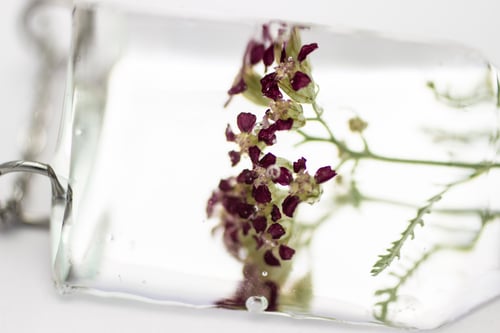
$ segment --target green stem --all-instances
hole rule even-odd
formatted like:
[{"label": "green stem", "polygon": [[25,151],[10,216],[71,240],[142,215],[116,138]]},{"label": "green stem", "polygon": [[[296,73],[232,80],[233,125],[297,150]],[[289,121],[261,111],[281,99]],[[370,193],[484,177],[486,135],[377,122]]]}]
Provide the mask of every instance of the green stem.
[{"label": "green stem", "polygon": [[[471,169],[476,170],[484,168],[500,168],[500,163],[482,162],[478,163],[474,163],[455,161],[437,161],[433,160],[411,159],[393,157],[381,155],[372,152],[366,148],[362,151],[355,151],[350,149],[343,143],[337,140],[333,135],[329,138],[325,138],[310,136],[302,131],[298,130],[297,132],[305,139],[300,143],[313,142],[327,142],[336,145],[345,159],[353,159],[357,160],[364,159],[371,159],[379,161],[397,163],[405,164],[422,165],[436,166],[451,167]],[[320,123],[324,123],[324,121],[319,121]]]},{"label": "green stem", "polygon": [[[455,161],[442,161],[415,159],[400,158],[381,155],[375,153],[370,150],[367,143],[363,137],[364,147],[363,151],[356,151],[351,149],[344,143],[338,139],[337,139],[328,125],[322,117],[322,109],[314,100],[312,107],[315,113],[315,117],[306,118],[310,121],[316,121],[324,128],[327,134],[327,138],[308,135],[308,134],[301,130],[296,131],[303,137],[303,141],[298,144],[302,144],[308,142],[325,142],[334,144],[338,148],[343,160],[354,159],[354,160],[369,159],[386,162],[419,165],[437,166],[463,168],[477,170],[485,168],[500,168],[500,163],[486,162],[474,163]],[[497,79],[497,84],[500,88],[500,83]],[[500,106],[500,93],[498,103]]]},{"label": "green stem", "polygon": [[[418,209],[419,207],[417,205],[406,202],[384,198],[380,198],[369,196],[361,195],[360,198],[361,201],[380,203],[382,203],[396,206],[405,207],[413,209]],[[433,212],[442,214],[451,215],[462,215],[466,214],[475,215],[483,211],[479,209],[474,209],[464,208],[460,209],[456,208],[434,208]],[[492,211],[491,213],[493,216],[500,217],[500,211]]]}]

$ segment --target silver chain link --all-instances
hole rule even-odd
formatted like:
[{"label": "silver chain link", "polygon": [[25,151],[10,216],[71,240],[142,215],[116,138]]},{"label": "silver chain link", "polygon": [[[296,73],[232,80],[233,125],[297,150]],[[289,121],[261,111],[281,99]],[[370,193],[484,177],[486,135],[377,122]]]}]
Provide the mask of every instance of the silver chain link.
[{"label": "silver chain link", "polygon": [[21,161],[9,162],[0,165],[0,176],[13,172],[21,172],[15,182],[11,198],[4,204],[0,203],[0,226],[8,226],[19,223],[42,225],[48,226],[49,218],[33,219],[23,214],[22,202],[32,188],[32,174],[41,174],[49,177],[52,182],[53,197],[61,195],[64,191],[51,167],[45,163],[29,162],[38,159],[45,146],[44,142],[47,135],[49,117],[54,111],[51,106],[51,94],[50,89],[57,73],[66,63],[67,55],[58,54],[50,37],[39,33],[33,26],[35,15],[42,9],[52,6],[61,6],[69,10],[72,1],[64,0],[33,0],[23,10],[21,15],[22,32],[30,44],[34,47],[38,62],[38,72],[36,76],[34,103],[27,135],[21,151]]}]

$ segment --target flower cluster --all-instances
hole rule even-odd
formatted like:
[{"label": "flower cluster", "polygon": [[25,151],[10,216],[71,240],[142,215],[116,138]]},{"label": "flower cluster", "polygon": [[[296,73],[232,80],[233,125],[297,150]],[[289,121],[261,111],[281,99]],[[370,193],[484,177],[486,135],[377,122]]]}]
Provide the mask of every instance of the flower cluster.
[{"label": "flower cluster", "polygon": [[[250,146],[247,151],[252,163],[252,169],[244,169],[235,177],[231,177],[221,180],[217,189],[212,195],[208,202],[207,211],[208,216],[212,216],[216,205],[222,206],[221,221],[224,232],[224,243],[227,249],[232,255],[241,260],[245,260],[248,252],[261,252],[265,263],[270,266],[280,266],[280,260],[290,260],[296,251],[287,244],[290,234],[287,238],[287,225],[290,226],[296,209],[299,204],[319,197],[321,193],[320,184],[334,177],[337,173],[328,166],[318,169],[313,177],[306,171],[306,158],[301,158],[290,167],[285,159],[279,159],[272,153],[264,154],[258,146]],[[253,249],[246,248],[251,242],[255,243]],[[253,134],[254,139],[258,138],[258,134],[262,129]],[[241,113],[238,118],[251,116]],[[242,132],[239,136],[247,136],[248,132]],[[246,249],[242,256],[241,249]]]},{"label": "flower cluster", "polygon": [[[243,66],[228,93],[231,96],[242,93],[251,100],[268,107],[258,124],[256,114],[245,112],[239,113],[235,122],[239,131],[235,132],[229,124],[225,132],[227,141],[235,143],[238,148],[229,152],[229,156],[232,166],[238,165],[244,156],[251,162],[251,167],[243,169],[238,175],[222,179],[207,204],[207,214],[210,218],[217,211],[220,217],[220,226],[223,230],[224,243],[228,251],[236,258],[248,264],[277,267],[292,259],[296,251],[290,244],[294,213],[301,202],[312,202],[318,199],[321,193],[320,185],[334,177],[337,173],[328,166],[319,168],[312,177],[308,172],[306,166],[306,161],[303,157],[292,163],[286,159],[264,151],[277,142],[277,133],[281,131],[289,131],[306,125],[301,103],[311,102],[314,98],[315,90],[306,57],[317,48],[317,44],[299,45],[298,28],[293,28],[288,36],[284,26],[279,30],[277,39],[272,39],[269,25],[263,25],[262,41],[253,40],[249,42],[243,60]],[[254,69],[261,62],[264,66],[264,75],[259,75]],[[274,62],[274,71],[267,73]]]}]

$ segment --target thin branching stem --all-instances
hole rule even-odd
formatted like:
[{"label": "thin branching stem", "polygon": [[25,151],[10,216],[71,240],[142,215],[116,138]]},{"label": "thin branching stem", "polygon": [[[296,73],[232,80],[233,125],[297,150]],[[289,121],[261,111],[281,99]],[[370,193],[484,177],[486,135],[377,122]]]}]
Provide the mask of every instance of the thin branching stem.
[{"label": "thin branching stem", "polygon": [[486,167],[491,168],[500,168],[500,163],[483,162],[477,163],[473,163],[457,161],[441,161],[417,159],[410,159],[393,157],[376,154],[369,150],[366,144],[364,151],[356,151],[349,148],[344,143],[337,140],[334,136],[327,138],[311,136],[301,131],[297,131],[303,138],[300,144],[311,142],[325,142],[334,144],[339,150],[344,159],[353,159],[357,160],[364,159],[369,159],[386,162],[405,164],[420,165],[437,166],[462,168],[474,170],[482,169]]}]

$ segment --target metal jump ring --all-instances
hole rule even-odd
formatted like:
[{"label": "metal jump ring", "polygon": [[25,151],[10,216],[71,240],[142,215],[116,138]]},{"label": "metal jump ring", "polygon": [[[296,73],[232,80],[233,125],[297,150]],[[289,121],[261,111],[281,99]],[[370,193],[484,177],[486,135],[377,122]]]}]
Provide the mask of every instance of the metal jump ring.
[{"label": "metal jump ring", "polygon": [[[42,175],[47,177],[51,180],[52,196],[53,205],[63,203],[67,208],[71,205],[72,199],[72,194],[71,187],[68,185],[67,189],[62,185],[54,171],[50,165],[42,163],[29,161],[13,161],[1,164],[0,165],[0,177],[6,174],[12,173],[23,172]],[[4,207],[0,206],[0,225],[7,225],[17,223],[39,224],[44,222],[29,220],[25,215],[24,217],[19,200],[11,199]]]}]

